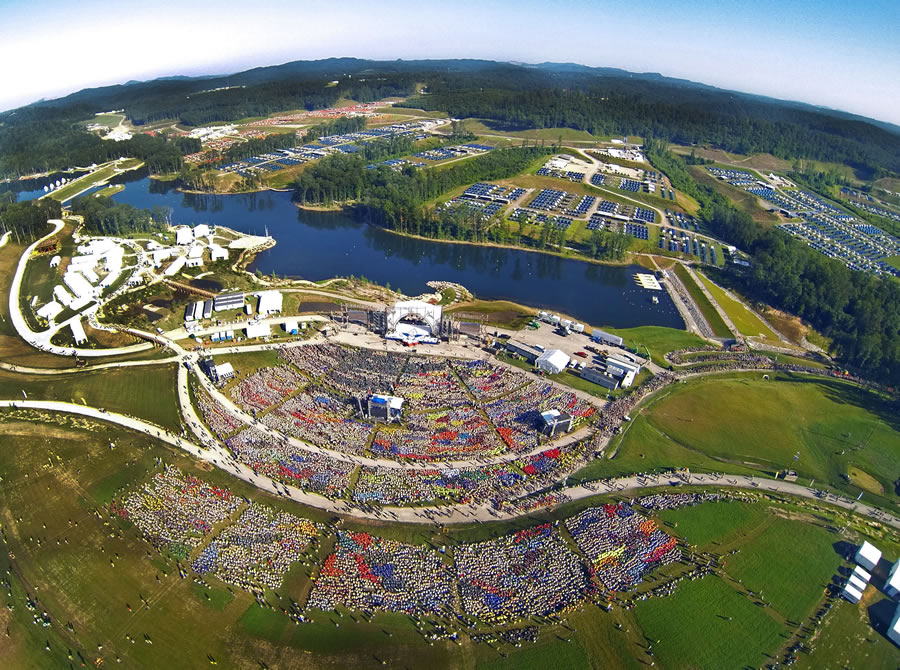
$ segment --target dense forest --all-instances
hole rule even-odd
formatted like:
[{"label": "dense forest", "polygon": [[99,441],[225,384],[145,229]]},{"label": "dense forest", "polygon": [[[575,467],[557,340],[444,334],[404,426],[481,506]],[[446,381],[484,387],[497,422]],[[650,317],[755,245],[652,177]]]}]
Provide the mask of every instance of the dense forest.
[{"label": "dense forest", "polygon": [[676,188],[692,196],[702,203],[700,217],[716,235],[748,252],[752,258],[752,267],[744,273],[735,273],[735,279],[748,295],[803,318],[833,340],[834,353],[842,360],[870,376],[895,386],[900,386],[900,283],[849,270],[846,266],[815,251],[800,241],[774,228],[759,226],[746,214],[737,210],[722,196],[695,181],[687,169],[684,160],[666,151],[664,141],[647,140],[644,146],[653,165],[667,174]]},{"label": "dense forest", "polygon": [[74,200],[71,207],[73,213],[84,217],[84,229],[91,234],[109,236],[121,236],[136,232],[153,232],[163,230],[170,222],[169,210],[158,206],[152,210],[139,208],[123,203],[115,203],[111,198],[88,196]]},{"label": "dense forest", "polygon": [[201,150],[201,141],[184,137],[151,136],[144,134],[135,135],[132,139],[118,142],[104,140],[69,121],[39,121],[0,126],[0,177],[12,177],[39,172],[47,172],[102,163],[116,158],[131,157],[143,160],[151,171],[157,173],[179,171],[183,162],[183,155]]},{"label": "dense forest", "polygon": [[431,85],[429,94],[410,98],[403,105],[431,110],[442,110],[457,118],[475,117],[489,120],[488,126],[507,129],[570,127],[600,136],[632,135],[657,137],[681,144],[705,144],[742,154],[767,152],[786,160],[797,157],[846,163],[876,178],[885,170],[900,171],[900,135],[860,121],[840,118],[715,90],[646,82],[610,81],[584,82],[585,87],[569,88],[516,86],[517,82],[505,76],[487,86],[476,86],[463,78],[446,78]]},{"label": "dense forest", "polygon": [[48,232],[47,225],[48,219],[60,218],[62,209],[60,203],[50,198],[19,203],[15,201],[15,194],[11,192],[0,193],[0,235],[9,231],[14,240],[22,243],[31,242]]},{"label": "dense forest", "polygon": [[[900,172],[900,135],[895,128],[844,113],[732,92],[656,75],[561,64],[534,66],[471,60],[421,61],[369,61],[354,59],[329,59],[321,61],[300,61],[218,77],[169,79],[84,90],[57,100],[45,101],[0,114],[0,176],[84,165],[114,157],[144,154],[148,148],[103,141],[74,125],[101,110],[120,109],[137,125],[170,118],[192,126],[264,116],[283,110],[326,108],[346,97],[364,102],[416,93],[418,83],[426,82],[428,94],[412,97],[404,105],[448,112],[453,118],[478,117],[504,128],[572,127],[601,135],[634,135],[658,137],[685,144],[705,143],[739,153],[768,152],[783,158],[808,158],[845,163],[876,177],[886,170]],[[160,156],[158,161],[170,169],[175,160]]]}]

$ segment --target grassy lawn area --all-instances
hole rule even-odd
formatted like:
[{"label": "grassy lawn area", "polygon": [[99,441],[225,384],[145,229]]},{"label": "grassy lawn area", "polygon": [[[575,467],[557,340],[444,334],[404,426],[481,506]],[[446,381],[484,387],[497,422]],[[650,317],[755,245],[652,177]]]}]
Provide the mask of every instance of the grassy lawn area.
[{"label": "grassy lawn area", "polygon": [[[774,224],[780,221],[778,215],[771,212],[759,204],[758,199],[746,191],[714,178],[703,166],[690,166],[691,175],[700,183],[709,186],[722,195],[729,199],[737,208],[751,216],[757,223],[768,224]],[[732,165],[730,169],[742,169]]]},{"label": "grassy lawn area", "polygon": [[682,264],[676,264],[674,271],[682,282],[703,315],[709,323],[716,337],[725,338],[729,338],[733,336],[727,326],[712,304]]},{"label": "grassy lawn area", "polygon": [[50,376],[42,375],[25,375],[0,371],[0,396],[9,399],[21,398],[23,389],[30,400],[54,400],[81,404],[139,417],[180,433],[181,428],[176,395],[176,364],[162,364],[139,368],[118,368],[93,371],[79,371],[68,374]]},{"label": "grassy lawn area", "polygon": [[663,357],[668,352],[688,348],[704,346],[708,343],[701,338],[687,331],[658,326],[642,326],[625,329],[602,327],[602,330],[621,337],[625,340],[625,346],[633,351],[636,344],[641,355],[646,355],[645,348],[649,350],[653,361],[659,365],[668,366]]},{"label": "grassy lawn area", "polygon": [[679,586],[676,594],[667,598],[655,598],[639,603],[634,611],[635,617],[647,637],[654,641],[653,649],[655,657],[666,668],[697,668],[715,670],[727,668],[760,667],[767,662],[766,652],[775,652],[780,645],[783,626],[720,578],[712,576],[694,581],[684,581]]},{"label": "grassy lawn area", "polygon": [[816,648],[813,654],[800,654],[795,667],[801,670],[817,670],[821,668],[856,667],[872,670],[895,670],[900,662],[900,651],[885,635],[873,629],[873,623],[878,623],[883,631],[890,622],[896,604],[870,587],[861,602],[855,605],[840,599],[835,604],[831,612],[827,615],[816,639]]},{"label": "grassy lawn area", "polygon": [[491,301],[475,300],[455,305],[445,311],[462,320],[484,320],[485,325],[519,330],[536,317],[536,310],[524,307],[515,303],[504,301]]},{"label": "grassy lawn area", "polygon": [[728,316],[741,334],[750,337],[760,337],[775,343],[781,342],[775,334],[754,312],[741,302],[732,298],[721,288],[700,272],[695,273],[719,305]]},{"label": "grassy lawn area", "polygon": [[[601,611],[589,604],[562,615],[568,627],[527,620],[509,625],[541,625],[538,642],[515,646],[476,644],[463,632],[458,642],[424,640],[410,617],[392,612],[365,616],[341,607],[340,613],[307,611],[312,622],[297,626],[279,608],[307,602],[311,575],[333,548],[333,530],[327,529],[310,555],[311,563],[295,563],[278,592],[264,593],[272,607],[260,607],[249,592],[227,586],[211,575],[200,585],[185,564],[141,539],[134,525],[109,515],[109,504],[161,471],[158,460],[242,497],[324,523],[332,516],[262,492],[218,469],[209,469],[175,450],[119,428],[76,418],[16,410],[0,413],[1,432],[15,440],[16,449],[0,450],[0,518],[4,519],[0,547],[8,557],[10,585],[3,625],[10,629],[2,650],[8,667],[66,667],[68,652],[129,667],[220,667],[365,668],[375,667],[482,668],[639,668],[645,666],[647,640],[653,641],[654,662],[662,667],[728,668],[760,665],[785,642],[781,608],[799,611],[821,593],[820,582],[840,559],[830,545],[831,533],[802,520],[788,520],[781,505],[774,511],[739,503],[712,503],[659,514],[679,534],[741,550],[728,558],[726,572],[754,590],[763,590],[772,608],[757,607],[733,581],[713,576],[680,583],[672,596],[639,601],[633,610]],[[543,514],[506,523],[478,524],[441,534],[436,527],[348,521],[342,526],[415,543],[448,544],[450,561],[454,542],[484,539],[541,522]],[[865,644],[860,636],[877,637],[866,629],[865,610],[837,605],[842,646],[812,658],[828,661],[844,649],[861,659],[878,649],[876,668],[896,666],[897,649],[883,641]],[[46,611],[54,623],[49,629],[34,625],[25,592],[38,599],[38,612]],[[570,505],[564,512],[569,515],[597,500]],[[187,578],[179,578],[179,567],[187,569]]]},{"label": "grassy lawn area", "polygon": [[707,503],[691,507],[660,511],[657,516],[665,523],[670,526],[670,530],[701,551],[715,551],[714,545],[730,544],[735,536],[744,535],[747,528],[758,526],[767,520],[770,515],[761,506],[738,502],[727,503]]},{"label": "grassy lawn area", "polygon": [[[468,118],[463,121],[463,126],[471,132],[477,135],[497,135],[506,137],[543,140],[547,142],[566,142],[570,141],[591,142],[596,142],[604,139],[595,136],[586,131],[569,128],[553,128],[510,130],[494,128],[487,124],[493,122],[475,118]],[[393,108],[393,113],[397,113],[397,108]]]},{"label": "grassy lawn area", "polygon": [[615,462],[621,458],[635,471],[652,467],[688,465],[703,467],[705,458],[715,459],[713,469],[730,471],[751,469],[771,473],[789,466],[796,470],[802,479],[815,479],[856,497],[860,491],[844,479],[849,467],[856,467],[876,478],[886,493],[881,502],[897,502],[894,480],[900,465],[900,435],[896,413],[875,394],[841,381],[779,374],[775,380],[764,381],[761,374],[749,374],[705,377],[679,384],[644,408],[622,441]]},{"label": "grassy lawn area", "polygon": [[767,603],[788,620],[801,622],[823,597],[825,589],[843,561],[832,545],[843,537],[814,524],[788,520],[771,514],[759,527],[746,529],[747,538],[741,542],[738,553],[728,558],[726,569],[729,575],[740,581],[743,586],[762,596]]},{"label": "grassy lawn area", "polygon": [[889,265],[895,268],[900,269],[900,256],[895,256],[891,257],[885,258],[885,262]]}]

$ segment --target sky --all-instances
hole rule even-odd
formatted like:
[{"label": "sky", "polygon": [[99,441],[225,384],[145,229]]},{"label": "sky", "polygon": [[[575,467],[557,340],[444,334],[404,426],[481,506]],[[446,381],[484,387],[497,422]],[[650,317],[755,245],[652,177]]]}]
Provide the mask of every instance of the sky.
[{"label": "sky", "polygon": [[830,107],[900,124],[900,0],[869,0],[860,3],[832,0],[685,0],[450,0],[315,1],[291,0],[149,2],[86,0],[0,0],[0,111],[45,98],[59,97],[83,88],[172,75],[220,74],[290,61],[344,56],[375,59],[474,58],[527,62],[562,61],[674,76],[730,89]]}]

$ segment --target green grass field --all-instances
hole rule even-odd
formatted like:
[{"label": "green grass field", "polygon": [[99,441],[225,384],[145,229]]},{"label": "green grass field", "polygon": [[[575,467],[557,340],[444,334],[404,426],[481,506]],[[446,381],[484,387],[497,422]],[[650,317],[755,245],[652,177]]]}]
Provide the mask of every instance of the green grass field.
[{"label": "green grass field", "polygon": [[24,375],[0,371],[0,395],[6,399],[20,399],[24,390],[30,400],[54,400],[87,405],[142,418],[177,432],[181,430],[176,393],[176,364],[161,364],[137,368],[116,368],[90,372],[81,370],[62,375]]},{"label": "green grass field", "polygon": [[697,305],[701,312],[708,322],[716,337],[725,338],[729,338],[733,336],[727,326],[710,301],[702,291],[699,286],[684,267],[681,263],[675,265],[674,270]]},{"label": "green grass field", "polygon": [[795,469],[803,480],[813,479],[855,496],[861,492],[842,477],[852,465],[876,478],[885,491],[883,499],[866,493],[863,499],[884,505],[898,501],[893,481],[900,465],[900,434],[896,413],[875,394],[841,381],[779,374],[775,380],[764,381],[760,373],[704,377],[674,386],[642,410],[621,440],[616,458],[608,462],[593,462],[580,476],[599,476],[605,469],[628,472],[682,465],[738,473],[754,470],[770,474],[787,467]]},{"label": "green grass field", "polygon": [[674,597],[663,599],[653,599],[639,603],[635,610],[635,616],[645,635],[653,641],[654,657],[666,668],[697,668],[713,670],[763,666],[767,660],[766,652],[773,653],[780,645],[783,626],[718,577],[707,577],[700,580],[683,582]]},{"label": "green grass field", "polygon": [[732,298],[722,289],[707,278],[700,272],[696,272],[698,277],[741,334],[750,337],[760,337],[777,344],[780,340],[775,334],[754,312],[741,302]]},{"label": "green grass field", "polygon": [[[307,612],[314,621],[298,627],[278,610],[294,601],[303,604],[309,588],[311,566],[296,564],[281,588],[264,596],[275,608],[261,608],[250,594],[207,577],[208,588],[180,575],[174,558],[141,540],[132,524],[111,518],[106,508],[112,500],[145,481],[159,469],[157,459],[239,495],[325,523],[330,515],[263,493],[221,471],[201,467],[177,451],[116,428],[71,417],[52,417],[21,410],[0,413],[1,432],[17,441],[15,450],[0,450],[0,519],[4,520],[0,544],[8,557],[12,611],[4,609],[4,663],[9,667],[66,667],[70,652],[75,662],[123,663],[123,667],[203,667],[214,662],[221,667],[320,668],[373,667],[488,668],[639,668],[653,661],[662,668],[727,668],[761,664],[784,644],[785,625],[778,607],[794,608],[805,618],[801,605],[816,604],[822,578],[838,558],[827,540],[833,536],[805,519],[789,520],[757,505],[713,503],[660,514],[671,532],[690,534],[699,543],[701,530],[712,549],[739,547],[739,554],[727,557],[726,576],[681,582],[673,595],[639,602],[633,610],[617,608],[607,613],[590,604],[564,615],[566,627],[533,620],[542,630],[536,644],[491,646],[475,644],[463,633],[458,643],[424,640],[406,615],[381,613],[369,618],[342,608],[340,613]],[[481,524],[443,536],[433,527],[349,521],[344,526],[410,542],[439,544],[484,539],[541,522],[539,516],[501,524]],[[825,666],[850,644],[864,655],[870,651],[858,637],[866,630],[857,623],[851,633],[840,633],[844,646],[813,657]],[[38,612],[47,611],[54,625],[49,629],[34,626],[25,602],[25,591],[37,598]],[[764,592],[771,608],[757,607],[730,576]],[[893,667],[899,657],[895,648],[881,644],[879,667]],[[323,561],[334,541],[329,533],[313,553],[313,566]],[[811,565],[812,580],[796,579]],[[647,640],[653,641],[653,658],[646,654]],[[590,503],[582,500],[564,514]]]},{"label": "green grass field", "polygon": [[602,330],[621,337],[625,340],[625,346],[634,351],[635,345],[642,356],[647,354],[645,348],[649,350],[653,361],[659,365],[668,366],[663,357],[665,353],[687,348],[704,346],[708,343],[701,338],[687,331],[658,326],[642,326],[625,329],[621,329],[606,327],[601,327]]}]

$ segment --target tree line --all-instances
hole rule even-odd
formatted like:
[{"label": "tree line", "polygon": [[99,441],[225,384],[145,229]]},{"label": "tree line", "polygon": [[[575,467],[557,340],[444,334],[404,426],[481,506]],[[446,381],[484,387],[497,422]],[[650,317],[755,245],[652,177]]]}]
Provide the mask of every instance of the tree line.
[{"label": "tree line", "polygon": [[867,122],[793,105],[701,86],[687,86],[622,77],[604,77],[576,74],[541,77],[533,72],[485,71],[473,76],[440,75],[428,80],[428,94],[409,98],[399,106],[445,111],[454,118],[474,117],[489,120],[487,125],[502,130],[566,127],[586,131],[598,136],[625,135],[651,136],[686,145],[705,144],[742,154],[767,152],[784,159],[804,158],[848,164],[876,179],[887,171],[900,172],[900,135]]},{"label": "tree line", "polygon": [[73,214],[84,216],[84,228],[88,233],[105,236],[124,236],[138,232],[143,233],[163,231],[170,221],[170,211],[166,208],[157,205],[152,209],[138,208],[126,203],[118,203],[107,197],[86,196],[73,200],[71,207]]},{"label": "tree line", "polygon": [[701,203],[700,218],[717,236],[751,254],[751,266],[748,271],[730,273],[733,279],[747,295],[801,317],[831,339],[833,352],[840,360],[873,378],[895,386],[900,385],[900,283],[849,269],[842,263],[821,254],[777,228],[760,226],[747,214],[738,210],[723,196],[694,180],[682,159],[667,151],[663,140],[646,140],[644,149],[653,165],[668,175],[674,187],[692,196]]}]

